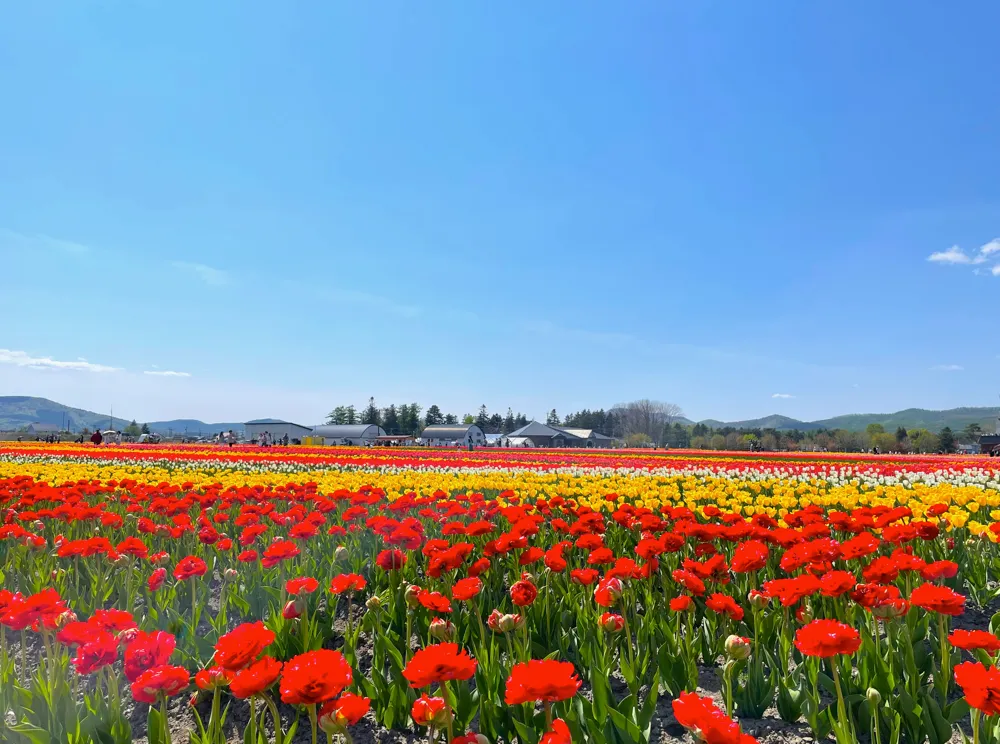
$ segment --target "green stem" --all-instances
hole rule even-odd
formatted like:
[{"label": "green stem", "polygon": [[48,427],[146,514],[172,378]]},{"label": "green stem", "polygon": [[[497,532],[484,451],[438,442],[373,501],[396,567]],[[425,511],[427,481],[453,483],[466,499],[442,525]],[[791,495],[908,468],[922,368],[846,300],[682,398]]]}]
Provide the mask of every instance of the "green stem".
[{"label": "green stem", "polygon": [[211,712],[211,716],[209,726],[209,737],[212,744],[215,744],[217,738],[221,738],[217,735],[222,732],[219,731],[220,689],[217,683],[214,688]]},{"label": "green stem", "polygon": [[317,744],[317,724],[316,705],[312,704],[307,706],[311,730],[311,738],[312,744]]},{"label": "green stem", "polygon": [[164,739],[165,744],[171,744],[170,732],[168,718],[167,698],[165,695],[161,695],[161,701],[160,705]]},{"label": "green stem", "polygon": [[979,744],[979,734],[980,712],[978,709],[972,709],[971,716],[973,735],[973,744]]},{"label": "green stem", "polygon": [[731,674],[732,668],[732,661],[727,661],[723,669],[723,676],[725,695],[724,702],[727,716],[731,719],[733,715],[732,694],[732,678]]},{"label": "green stem", "polygon": [[837,657],[832,658],[833,677],[837,693],[838,703],[838,717],[841,727],[844,732],[849,732],[851,729],[850,722],[848,718],[846,704],[843,696],[839,679],[839,665]]},{"label": "green stem", "polygon": [[404,666],[410,661],[410,651],[412,631],[412,611],[407,608],[406,621],[406,635],[404,639]]},{"label": "green stem", "polygon": [[251,696],[249,701],[250,707],[250,744],[257,744],[257,737],[256,726],[257,722],[256,717],[256,704],[255,706],[256,696]]},{"label": "green stem", "polygon": [[950,656],[946,628],[945,615],[938,613],[938,630],[940,638],[941,660],[941,680],[940,684],[942,696],[942,705],[946,705],[948,692],[950,672]]},{"label": "green stem", "polygon": [[275,744],[283,744],[284,736],[281,726],[281,722],[280,715],[275,704],[269,695],[262,693],[261,697],[263,698],[270,711],[273,721],[275,733]]}]

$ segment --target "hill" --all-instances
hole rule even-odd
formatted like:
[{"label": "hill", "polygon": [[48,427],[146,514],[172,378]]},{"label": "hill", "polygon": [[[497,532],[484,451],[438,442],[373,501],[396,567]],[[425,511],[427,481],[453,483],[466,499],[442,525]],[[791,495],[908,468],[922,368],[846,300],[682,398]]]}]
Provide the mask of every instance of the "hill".
[{"label": "hill", "polygon": [[815,422],[819,426],[825,428],[840,428],[856,431],[864,430],[869,424],[876,423],[880,424],[888,431],[893,431],[899,427],[908,428],[924,428],[935,432],[947,426],[957,432],[972,423],[978,423],[984,431],[991,432],[995,429],[1000,408],[992,407],[964,407],[940,411],[913,408],[889,414],[851,414]]},{"label": "hill", "polygon": [[764,429],[789,430],[796,429],[803,431],[822,429],[843,429],[851,431],[863,431],[872,423],[880,424],[888,431],[894,431],[900,427],[911,429],[923,428],[936,432],[947,426],[958,432],[972,423],[978,423],[985,432],[994,432],[1000,409],[995,407],[964,407],[947,410],[933,410],[913,408],[892,413],[872,414],[850,414],[817,421],[805,422],[777,414],[757,419],[729,422],[722,422],[711,419],[699,422],[716,429],[730,427],[738,429]]},{"label": "hill", "polygon": [[[34,423],[52,424],[73,431],[99,428],[108,429],[112,422],[110,414],[98,413],[68,406],[44,398],[25,396],[0,396],[0,431],[15,431]],[[173,433],[208,434],[232,429],[236,432],[243,432],[243,422],[207,423],[192,419],[180,419],[168,421],[147,422],[152,431],[163,434]],[[117,415],[113,418],[115,428],[122,429],[133,419]]]}]

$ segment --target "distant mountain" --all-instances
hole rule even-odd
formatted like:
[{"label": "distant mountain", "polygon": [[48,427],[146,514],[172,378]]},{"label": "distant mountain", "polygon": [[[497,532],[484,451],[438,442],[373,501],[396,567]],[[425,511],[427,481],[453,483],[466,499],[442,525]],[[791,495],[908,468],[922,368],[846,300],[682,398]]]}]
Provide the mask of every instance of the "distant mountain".
[{"label": "distant mountain", "polygon": [[[0,431],[15,431],[34,423],[52,424],[73,431],[98,428],[107,429],[112,425],[111,415],[71,407],[43,398],[24,396],[0,396]],[[243,422],[207,423],[189,418],[169,421],[147,422],[152,431],[163,434],[174,433],[207,434],[231,430],[238,433],[243,431]],[[116,415],[113,420],[115,429],[123,429],[133,419]]]},{"label": "distant mountain", "polygon": [[820,428],[807,422],[800,421],[786,416],[774,414],[766,417],[755,419],[731,422],[721,422],[714,420],[708,420],[701,422],[713,428],[730,427],[740,429],[764,429],[789,430],[793,429],[806,430]]},{"label": "distant mountain", "polygon": [[993,432],[996,428],[1000,407],[964,407],[940,411],[912,408],[890,414],[857,414],[845,415],[815,422],[819,426],[825,428],[841,428],[853,431],[863,430],[872,423],[880,424],[888,431],[895,431],[899,426],[907,429],[924,428],[936,432],[947,426],[956,431],[963,429],[971,423],[978,423],[985,432]]},{"label": "distant mountain", "polygon": [[151,431],[162,434],[193,434],[202,435],[215,434],[232,429],[237,434],[244,432],[244,426],[242,422],[205,423],[199,420],[189,419],[178,419],[174,420],[147,422]]},{"label": "distant mountain", "polygon": [[908,429],[924,428],[936,432],[947,426],[958,432],[971,423],[978,423],[985,432],[993,432],[997,425],[997,418],[1000,414],[1000,407],[966,407],[940,411],[914,408],[893,413],[877,414],[850,414],[817,421],[806,422],[780,415],[773,415],[757,419],[731,422],[724,422],[709,419],[699,422],[716,429],[730,427],[738,429],[764,429],[789,430],[796,429],[803,431],[822,429],[845,429],[851,431],[863,431],[872,423],[880,424],[888,431],[892,432],[901,427]]}]

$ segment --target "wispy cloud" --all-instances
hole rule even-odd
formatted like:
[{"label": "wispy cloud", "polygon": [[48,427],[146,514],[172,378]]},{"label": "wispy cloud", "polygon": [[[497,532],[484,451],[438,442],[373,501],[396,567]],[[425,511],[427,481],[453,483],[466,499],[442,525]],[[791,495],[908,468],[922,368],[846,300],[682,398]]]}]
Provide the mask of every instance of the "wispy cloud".
[{"label": "wispy cloud", "polygon": [[811,362],[767,357],[748,352],[687,343],[652,340],[629,333],[597,331],[564,327],[547,320],[526,320],[517,322],[517,328],[532,334],[558,341],[626,349],[646,354],[694,354],[714,360],[799,367],[803,369],[831,371],[835,370],[852,371],[853,367],[830,366]]},{"label": "wispy cloud", "polygon": [[143,372],[144,375],[167,377],[190,377],[192,376],[189,372],[184,372],[168,370],[148,370]]},{"label": "wispy cloud", "polygon": [[0,364],[8,364],[16,366],[38,369],[45,369],[96,372],[103,373],[120,371],[120,368],[104,365],[91,363],[82,358],[75,361],[66,361],[56,360],[49,357],[34,357],[24,351],[16,350],[0,349]]},{"label": "wispy cloud", "polygon": [[326,302],[345,305],[363,305],[368,306],[375,312],[386,313],[409,318],[417,317],[422,314],[423,308],[417,305],[397,302],[386,297],[372,293],[351,289],[321,288],[317,286],[295,280],[283,280],[279,284],[289,291],[311,296]]},{"label": "wispy cloud", "polygon": [[[953,246],[945,251],[932,253],[926,260],[935,263],[953,265],[971,265],[978,266],[1000,257],[1000,238],[996,238],[981,246],[977,252],[971,254],[967,253],[957,245]],[[1000,263],[992,267],[989,272],[996,276],[1000,276]],[[980,274],[987,273],[977,268],[973,273]]]},{"label": "wispy cloud", "polygon": [[963,371],[964,367],[960,365],[954,364],[939,364],[941,365],[936,365],[930,368],[932,371],[951,372]]},{"label": "wispy cloud", "polygon": [[221,286],[229,283],[230,279],[228,272],[199,263],[180,261],[174,261],[170,264],[175,268],[192,274],[207,284],[215,286]]},{"label": "wispy cloud", "polygon": [[90,250],[88,246],[73,241],[57,238],[42,234],[24,234],[5,229],[0,229],[0,243],[6,243],[17,249],[24,250],[34,250],[55,251],[74,254],[84,254]]},{"label": "wispy cloud", "polygon": [[796,397],[792,394],[780,393],[775,393],[771,396],[773,400],[774,399],[792,399]]}]

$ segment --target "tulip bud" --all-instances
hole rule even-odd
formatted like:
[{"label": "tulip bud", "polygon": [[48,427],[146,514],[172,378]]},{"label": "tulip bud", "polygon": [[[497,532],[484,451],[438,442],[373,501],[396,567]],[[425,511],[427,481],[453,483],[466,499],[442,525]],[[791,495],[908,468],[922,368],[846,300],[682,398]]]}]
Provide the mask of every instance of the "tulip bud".
[{"label": "tulip bud", "polygon": [[909,605],[908,600],[898,599],[888,600],[872,608],[871,613],[877,618],[884,620],[892,620],[897,619],[905,615],[909,609]]},{"label": "tulip bud", "polygon": [[449,642],[453,640],[455,636],[455,626],[449,621],[439,618],[434,618],[431,622],[429,628],[430,635],[437,640],[443,642]]},{"label": "tulip bud", "polygon": [[725,648],[727,656],[731,659],[737,661],[746,659],[750,657],[752,649],[750,639],[736,635],[729,635],[725,642]]},{"label": "tulip bud", "polygon": [[58,616],[55,623],[56,629],[60,629],[72,622],[76,622],[78,618],[75,612],[71,610],[66,610]]},{"label": "tulip bud", "polygon": [[622,631],[624,627],[624,618],[620,615],[612,613],[604,613],[601,617],[599,623],[601,627],[605,632],[612,633],[617,633]]},{"label": "tulip bud", "polygon": [[477,744],[489,744],[489,741],[487,737],[480,733],[474,734]]},{"label": "tulip bud", "polygon": [[882,698],[880,693],[877,689],[873,688],[869,688],[866,692],[866,697],[869,703],[873,707],[878,706],[881,702]]},{"label": "tulip bud", "polygon": [[302,609],[299,605],[299,600],[292,600],[287,602],[283,610],[283,617],[286,619],[294,619],[300,617],[302,614]]},{"label": "tulip bud", "polygon": [[231,568],[226,568],[223,573],[223,577],[224,581],[229,582],[235,581],[239,576],[238,570]]},{"label": "tulip bud", "polygon": [[524,625],[524,618],[519,614],[504,614],[500,621],[500,627],[503,632],[519,631]]},{"label": "tulip bud", "polygon": [[420,587],[411,584],[407,586],[404,595],[405,601],[408,608],[415,609],[420,606],[418,595],[421,590]]},{"label": "tulip bud", "polygon": [[123,648],[133,642],[138,636],[140,632],[138,628],[129,628],[121,631],[117,636],[118,643]]},{"label": "tulip bud", "polygon": [[44,524],[41,520],[35,520],[33,523],[33,527],[36,531],[40,531],[44,530],[45,525]]},{"label": "tulip bud", "polygon": [[801,606],[796,614],[796,617],[801,623],[806,624],[810,623],[814,617],[812,610],[807,606]]},{"label": "tulip bud", "polygon": [[500,625],[500,622],[503,616],[499,609],[494,609],[487,618],[487,626],[496,633],[502,632]]},{"label": "tulip bud", "polygon": [[366,603],[366,607],[370,610],[376,611],[381,610],[382,602],[378,595],[374,595],[368,599]]},{"label": "tulip bud", "polygon": [[529,582],[533,584],[537,583],[534,575],[528,572],[523,572],[521,575],[521,581],[525,581]]},{"label": "tulip bud", "polygon": [[751,590],[748,595],[748,600],[752,607],[758,610],[763,609],[770,603],[770,597],[763,593],[757,590]]},{"label": "tulip bud", "polygon": [[347,548],[343,546],[338,546],[335,550],[334,559],[335,557],[335,562],[341,563],[342,562],[346,562],[349,558],[349,554]]},{"label": "tulip bud", "polygon": [[51,577],[53,581],[62,578],[66,573],[65,569],[61,568],[56,568],[51,573]]}]

